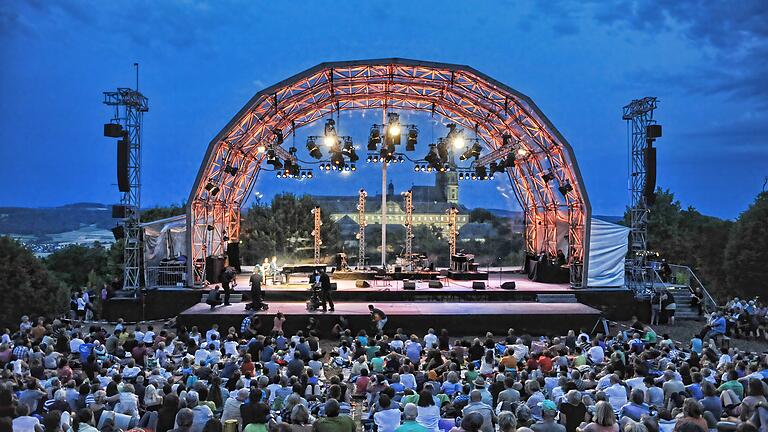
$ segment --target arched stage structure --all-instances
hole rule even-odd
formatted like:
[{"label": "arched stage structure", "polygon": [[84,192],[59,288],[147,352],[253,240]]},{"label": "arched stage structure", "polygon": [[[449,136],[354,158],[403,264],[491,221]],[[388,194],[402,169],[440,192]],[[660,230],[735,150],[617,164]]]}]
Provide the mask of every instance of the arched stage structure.
[{"label": "arched stage structure", "polygon": [[[271,144],[281,158],[291,158],[287,151],[276,144],[275,130],[280,129],[286,137],[295,129],[308,125],[336,112],[347,110],[421,111],[445,118],[477,133],[486,146],[484,153],[488,157],[503,157],[515,148],[525,148],[526,157],[517,159],[514,167],[505,169],[525,215],[525,248],[528,253],[555,252],[566,244],[572,287],[586,287],[589,246],[591,209],[586,189],[572,147],[529,97],[468,66],[391,58],[370,60],[323,63],[258,92],[210,142],[189,197],[187,214],[188,280],[198,287],[204,282],[206,256],[225,254],[228,242],[238,241],[240,228],[240,210],[257,180],[267,155],[257,150]],[[503,140],[508,133],[513,139]]]}]

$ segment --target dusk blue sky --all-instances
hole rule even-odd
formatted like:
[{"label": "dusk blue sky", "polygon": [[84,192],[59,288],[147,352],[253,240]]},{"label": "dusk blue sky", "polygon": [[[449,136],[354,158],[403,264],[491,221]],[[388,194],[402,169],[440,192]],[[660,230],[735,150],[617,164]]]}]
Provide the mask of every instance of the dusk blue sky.
[{"label": "dusk blue sky", "polygon": [[[145,117],[142,202],[145,207],[179,202],[186,199],[208,143],[255,92],[324,61],[395,57],[466,64],[530,96],[575,149],[595,214],[620,215],[627,203],[627,138],[620,108],[631,99],[650,95],[660,98],[657,118],[664,126],[664,137],[658,141],[659,185],[672,190],[683,204],[715,216],[734,218],[755,198],[768,171],[768,1],[591,2],[587,1],[506,2],[498,1],[383,2],[339,1],[285,2],[110,1],[106,2],[5,0],[0,3],[0,154],[5,165],[0,172],[0,206],[52,206],[75,202],[117,202],[114,140],[102,138],[102,127],[111,113],[102,103],[102,91],[134,84],[133,62],[141,63],[141,91],[149,97],[150,110]],[[265,176],[255,188],[267,197],[279,190],[353,194],[360,185],[375,189],[378,180],[373,171],[361,170],[355,179],[292,184]],[[463,203],[473,206],[516,208],[503,194],[510,184],[499,181],[461,190]],[[342,122],[361,145],[372,116],[342,117]],[[394,178],[399,188],[430,181],[401,167]],[[422,138],[432,133],[427,118],[413,118],[422,125]]]}]

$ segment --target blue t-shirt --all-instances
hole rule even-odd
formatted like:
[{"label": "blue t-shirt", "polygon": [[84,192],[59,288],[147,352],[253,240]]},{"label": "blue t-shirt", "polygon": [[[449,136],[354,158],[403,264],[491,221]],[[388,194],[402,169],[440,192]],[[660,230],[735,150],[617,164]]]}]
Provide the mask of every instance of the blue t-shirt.
[{"label": "blue t-shirt", "polygon": [[94,345],[93,343],[84,343],[79,346],[79,351],[81,359],[81,360],[84,364],[86,362],[88,357],[91,353],[93,349]]},{"label": "blue t-shirt", "polygon": [[697,337],[694,337],[691,341],[691,346],[692,351],[697,352],[695,353],[701,354],[703,349],[703,343],[701,339]]},{"label": "blue t-shirt", "polygon": [[715,333],[720,334],[725,334],[726,330],[726,322],[725,318],[721,316],[716,319],[713,323],[713,327],[712,328]]}]

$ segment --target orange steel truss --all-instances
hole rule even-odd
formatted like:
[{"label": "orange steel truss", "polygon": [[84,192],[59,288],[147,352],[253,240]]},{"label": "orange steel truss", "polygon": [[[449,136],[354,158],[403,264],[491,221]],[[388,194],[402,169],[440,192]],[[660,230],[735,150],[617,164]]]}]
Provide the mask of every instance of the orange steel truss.
[{"label": "orange steel truss", "polygon": [[[210,143],[189,197],[187,214],[190,275],[196,286],[204,283],[205,256],[224,255],[228,241],[237,241],[239,237],[240,209],[258,177],[261,165],[265,161],[264,146],[276,145],[274,131],[280,128],[285,136],[334,112],[348,110],[383,109],[390,111],[418,111],[427,112],[477,132],[489,151],[511,152],[512,148],[504,148],[503,135],[508,134],[514,138],[508,142],[527,150],[526,156],[516,161],[515,167],[506,170],[525,216],[525,245],[527,253],[536,254],[545,251],[554,254],[564,239],[567,243],[572,285],[579,286],[585,283],[591,208],[572,147],[544,115],[529,97],[467,66],[392,58],[388,59],[323,63],[257,93]],[[573,190],[563,195],[558,187],[569,183]],[[205,187],[211,183],[219,188],[215,196]],[[547,182],[541,176],[549,172],[555,177]],[[237,167],[236,173],[226,172],[226,166]]]}]

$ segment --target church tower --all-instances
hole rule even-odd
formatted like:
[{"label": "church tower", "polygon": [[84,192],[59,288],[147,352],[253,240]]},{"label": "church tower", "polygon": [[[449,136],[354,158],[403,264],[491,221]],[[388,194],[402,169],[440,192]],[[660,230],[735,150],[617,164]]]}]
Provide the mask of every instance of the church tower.
[{"label": "church tower", "polygon": [[447,178],[445,189],[445,193],[448,203],[458,205],[458,194],[459,190],[458,181],[458,177],[456,172],[447,172],[445,174]]}]

